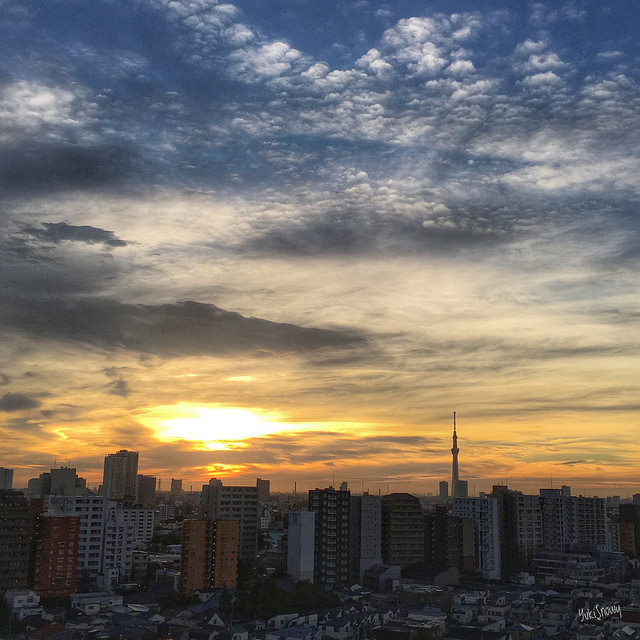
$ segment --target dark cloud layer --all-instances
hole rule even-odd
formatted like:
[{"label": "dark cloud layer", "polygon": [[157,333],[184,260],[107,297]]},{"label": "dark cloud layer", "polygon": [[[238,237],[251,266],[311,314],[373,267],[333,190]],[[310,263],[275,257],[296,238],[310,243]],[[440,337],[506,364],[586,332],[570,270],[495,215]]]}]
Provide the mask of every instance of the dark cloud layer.
[{"label": "dark cloud layer", "polygon": [[223,355],[243,351],[288,352],[305,351],[326,347],[345,348],[365,345],[366,339],[361,332],[341,331],[302,327],[291,324],[271,322],[263,319],[247,317],[207,304],[189,301],[162,305],[141,305],[125,304],[106,298],[69,298],[46,300],[15,299],[0,311],[0,324],[9,329],[41,338],[81,342],[108,349],[120,348],[169,357],[207,355]]},{"label": "dark cloud layer", "polygon": [[29,142],[22,146],[15,146],[4,148],[0,160],[0,187],[6,194],[13,195],[19,194],[30,195],[42,191],[50,191],[102,187],[121,182],[133,172],[133,151],[122,146],[103,144],[90,147],[63,143],[52,143],[46,144]]},{"label": "dark cloud layer", "polygon": [[126,242],[116,237],[114,232],[86,225],[77,226],[62,222],[58,223],[43,223],[42,228],[30,226],[23,229],[23,232],[39,240],[56,244],[66,240],[71,241],[81,242],[89,244],[102,244],[113,247],[119,247],[126,246]]},{"label": "dark cloud layer", "polygon": [[29,395],[21,393],[5,393],[0,399],[0,411],[9,412],[25,410],[36,408],[40,405],[40,401]]}]

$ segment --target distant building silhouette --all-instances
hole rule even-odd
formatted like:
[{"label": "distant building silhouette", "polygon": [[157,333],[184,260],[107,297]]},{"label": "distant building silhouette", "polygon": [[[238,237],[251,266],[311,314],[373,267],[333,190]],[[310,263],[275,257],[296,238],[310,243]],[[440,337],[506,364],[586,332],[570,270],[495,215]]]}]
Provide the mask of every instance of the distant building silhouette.
[{"label": "distant building silhouette", "polygon": [[407,493],[393,493],[382,497],[382,554],[385,564],[392,565],[409,565],[415,563],[422,562],[424,558],[424,522],[422,510],[419,498]]},{"label": "distant building silhouette", "polygon": [[11,490],[13,487],[13,478],[14,470],[6,468],[0,467],[0,490]]},{"label": "distant building silhouette", "polygon": [[78,476],[74,467],[64,467],[54,468],[47,472],[43,473],[37,478],[30,479],[28,483],[28,494],[29,498],[44,498],[49,495],[70,496],[78,496],[87,495],[89,492],[86,487],[86,480]]},{"label": "distant building silhouette", "polygon": [[138,452],[128,451],[123,449],[114,454],[110,454],[106,456],[104,462],[103,485],[103,493],[108,500],[124,500],[135,501],[136,479],[138,468],[138,460],[139,456]]},{"label": "distant building silhouette", "polygon": [[21,492],[10,490],[0,490],[0,592],[10,589],[23,588],[27,586],[27,578],[31,531],[32,521],[28,501]]},{"label": "distant building silhouette", "polygon": [[140,475],[136,475],[136,489],[135,502],[141,505],[145,505],[149,507],[155,508],[156,494],[156,476]]}]

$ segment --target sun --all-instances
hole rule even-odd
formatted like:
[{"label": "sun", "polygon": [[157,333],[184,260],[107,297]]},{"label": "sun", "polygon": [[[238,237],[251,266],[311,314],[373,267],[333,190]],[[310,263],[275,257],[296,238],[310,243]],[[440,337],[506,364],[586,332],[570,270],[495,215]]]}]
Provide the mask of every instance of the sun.
[{"label": "sun", "polygon": [[153,430],[156,438],[164,442],[187,441],[208,450],[220,450],[236,448],[246,439],[276,433],[292,427],[277,420],[278,416],[257,410],[213,404],[196,404],[182,402],[177,404],[154,407],[144,410],[137,415],[137,419],[145,426]]}]

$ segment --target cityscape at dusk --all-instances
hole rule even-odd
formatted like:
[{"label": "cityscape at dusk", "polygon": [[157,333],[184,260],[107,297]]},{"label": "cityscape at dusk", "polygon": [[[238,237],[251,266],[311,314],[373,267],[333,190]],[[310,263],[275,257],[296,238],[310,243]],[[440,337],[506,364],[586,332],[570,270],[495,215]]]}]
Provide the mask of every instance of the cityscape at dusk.
[{"label": "cityscape at dusk", "polygon": [[573,495],[630,497],[640,492],[640,250],[640,18],[637,1],[585,2],[267,0],[90,0],[0,0],[0,466],[12,470],[15,489],[56,466],[73,466],[93,490],[102,483],[105,456],[121,449],[139,452],[139,471],[168,483],[178,477],[196,493],[214,477],[230,485],[255,485],[256,478],[269,478],[272,492],[301,492],[346,481],[353,492],[437,494],[440,481],[451,480],[452,415],[456,410],[460,476],[473,496],[502,484],[532,494],[544,487],[572,486]]}]

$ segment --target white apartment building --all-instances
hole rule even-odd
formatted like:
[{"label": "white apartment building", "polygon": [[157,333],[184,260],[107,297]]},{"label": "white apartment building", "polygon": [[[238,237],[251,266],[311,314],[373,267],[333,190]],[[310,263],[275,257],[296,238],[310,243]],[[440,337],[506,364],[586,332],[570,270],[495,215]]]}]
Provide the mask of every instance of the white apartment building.
[{"label": "white apartment building", "polygon": [[489,497],[481,498],[458,498],[454,499],[453,515],[462,518],[471,518],[474,522],[477,567],[481,573],[484,579],[500,579],[501,573],[500,535],[499,529],[498,508],[498,499]]}]

